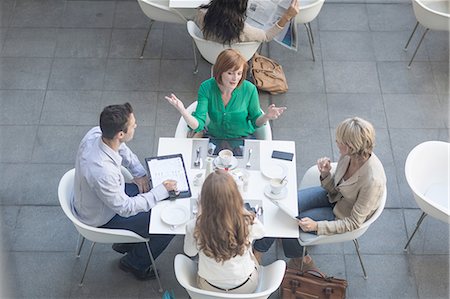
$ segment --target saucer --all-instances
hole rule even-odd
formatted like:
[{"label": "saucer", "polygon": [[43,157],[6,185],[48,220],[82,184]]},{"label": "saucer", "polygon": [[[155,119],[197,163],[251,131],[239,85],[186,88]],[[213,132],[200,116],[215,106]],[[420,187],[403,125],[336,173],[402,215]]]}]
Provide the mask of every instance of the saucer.
[{"label": "saucer", "polygon": [[231,159],[231,161],[229,167],[224,166],[221,162],[220,157],[216,157],[214,160],[214,164],[217,168],[222,169],[228,168],[229,169],[233,169],[237,167],[238,165],[238,160],[233,156]]},{"label": "saucer", "polygon": [[264,193],[268,198],[276,200],[282,199],[286,197],[288,192],[288,191],[287,187],[284,187],[279,194],[273,194],[271,191],[270,185],[267,185],[264,189]]}]

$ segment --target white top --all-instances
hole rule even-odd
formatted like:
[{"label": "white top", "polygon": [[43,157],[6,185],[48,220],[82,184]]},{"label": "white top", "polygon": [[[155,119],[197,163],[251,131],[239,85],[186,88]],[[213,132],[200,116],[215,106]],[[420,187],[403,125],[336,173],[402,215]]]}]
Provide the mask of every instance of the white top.
[{"label": "white top", "polygon": [[107,223],[117,214],[123,217],[127,217],[135,215],[139,213],[149,211],[158,201],[169,197],[168,193],[164,186],[160,185],[146,193],[139,194],[134,197],[127,196],[125,192],[125,180],[121,172],[121,165],[129,169],[133,177],[141,177],[146,175],[146,172],[136,155],[123,142],[117,153],[102,141],[100,128],[98,126],[91,129],[81,141],[76,158],[74,190],[74,196],[72,205],[74,214],[84,223],[89,225],[98,227]]},{"label": "white top", "polygon": [[[213,285],[224,288],[231,288],[239,285],[243,283],[255,269],[255,262],[251,252],[251,246],[246,250],[244,254],[232,258],[222,263],[218,263],[212,258],[208,257],[201,251],[199,251],[197,243],[193,236],[196,222],[196,219],[192,219],[186,226],[186,233],[184,241],[184,252],[189,256],[194,256],[199,254],[199,258],[198,275],[206,280]],[[250,242],[256,239],[261,239],[264,235],[264,228],[261,222],[255,218],[254,224],[250,226],[249,237]]]}]

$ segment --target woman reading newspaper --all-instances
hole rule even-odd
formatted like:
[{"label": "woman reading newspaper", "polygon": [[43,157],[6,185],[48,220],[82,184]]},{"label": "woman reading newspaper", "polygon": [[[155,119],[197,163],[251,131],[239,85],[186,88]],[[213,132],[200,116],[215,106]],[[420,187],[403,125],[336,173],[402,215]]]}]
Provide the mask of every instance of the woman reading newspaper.
[{"label": "woman reading newspaper", "polygon": [[[292,18],[296,16],[299,11],[298,0],[293,0],[278,20],[273,25],[266,29],[261,29],[249,24],[246,20],[248,4],[249,0],[211,0],[209,4],[203,5],[199,7],[198,13],[196,18],[196,22],[201,29],[205,39],[216,41],[225,44],[231,44],[237,42],[255,41],[266,42],[272,40],[276,35],[282,31],[285,25],[289,23]],[[251,11],[256,15],[260,14],[260,16],[268,13],[267,10],[264,14],[263,1],[254,1],[250,7]],[[256,22],[266,22],[261,20],[256,20]],[[287,0],[280,0],[281,3]]]}]

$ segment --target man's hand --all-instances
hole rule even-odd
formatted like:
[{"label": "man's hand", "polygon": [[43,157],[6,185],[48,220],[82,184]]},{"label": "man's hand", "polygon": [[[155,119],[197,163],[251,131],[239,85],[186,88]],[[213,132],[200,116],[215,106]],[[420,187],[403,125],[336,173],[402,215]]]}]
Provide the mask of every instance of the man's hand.
[{"label": "man's hand", "polygon": [[134,183],[138,186],[139,192],[140,193],[145,193],[149,191],[150,190],[147,176],[142,176],[144,177],[136,177],[133,179]]},{"label": "man's hand", "polygon": [[165,180],[163,183],[163,184],[167,191],[173,191],[178,192],[177,186],[177,182],[174,180]]}]

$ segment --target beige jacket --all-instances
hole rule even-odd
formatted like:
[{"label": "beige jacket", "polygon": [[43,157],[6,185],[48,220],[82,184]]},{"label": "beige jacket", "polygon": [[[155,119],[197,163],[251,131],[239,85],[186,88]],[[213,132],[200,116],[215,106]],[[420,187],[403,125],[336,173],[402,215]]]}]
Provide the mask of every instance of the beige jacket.
[{"label": "beige jacket", "polygon": [[[243,30],[240,36],[240,41],[243,42],[253,41],[266,42],[270,41],[285,27],[280,27],[277,23],[266,31],[255,27],[245,23]],[[198,12],[195,21],[201,30],[204,23],[204,17],[206,13],[207,9],[198,9]],[[221,40],[217,42],[222,42]]]},{"label": "beige jacket", "polygon": [[383,166],[377,156],[373,152],[371,156],[364,165],[359,169],[347,180],[339,185],[338,184],[342,179],[348,167],[350,160],[350,156],[341,156],[338,162],[334,175],[330,175],[321,181],[322,187],[328,191],[329,201],[336,204],[334,207],[333,212],[337,219],[333,221],[318,221],[318,235],[324,235],[348,232],[358,228],[368,219],[370,218],[378,207],[386,185],[386,178]]}]

